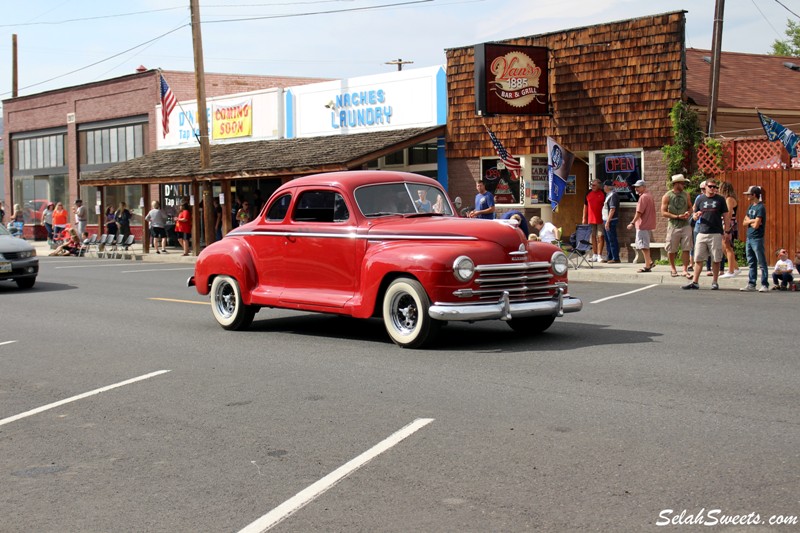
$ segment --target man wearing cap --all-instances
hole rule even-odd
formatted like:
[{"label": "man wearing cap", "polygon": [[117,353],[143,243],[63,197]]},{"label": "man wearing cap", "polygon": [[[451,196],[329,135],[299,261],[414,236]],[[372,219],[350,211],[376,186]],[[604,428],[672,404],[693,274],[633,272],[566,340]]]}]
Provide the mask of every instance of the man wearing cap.
[{"label": "man wearing cap", "polygon": [[731,238],[730,234],[725,234],[724,229],[730,227],[730,219],[726,199],[717,194],[718,184],[714,179],[706,180],[705,192],[697,197],[694,204],[692,217],[696,222],[695,228],[697,232],[694,254],[694,269],[692,281],[681,289],[699,289],[698,283],[703,264],[709,256],[711,257],[713,278],[711,285],[712,290],[719,289],[718,281],[720,266],[723,255],[722,240]]},{"label": "man wearing cap", "polygon": [[746,245],[746,256],[749,267],[748,285],[739,290],[751,293],[756,290],[756,283],[759,265],[762,270],[759,292],[768,292],[769,288],[768,283],[767,265],[764,244],[764,227],[766,216],[766,211],[762,201],[762,189],[758,186],[750,186],[744,194],[751,202],[742,224],[747,228]]},{"label": "man wearing cap", "polygon": [[677,277],[676,257],[678,249],[682,250],[683,275],[688,278],[692,277],[688,270],[690,262],[690,253],[693,249],[693,233],[689,221],[691,214],[690,210],[691,204],[689,193],[684,190],[689,181],[681,174],[676,174],[671,177],[672,190],[667,192],[661,199],[661,214],[668,222],[666,237],[665,249],[668,255],[672,277]]},{"label": "man wearing cap", "polygon": [[606,180],[604,183],[604,190],[606,195],[602,210],[602,216],[604,225],[606,245],[608,254],[607,259],[602,260],[602,262],[613,263],[620,263],[620,253],[617,235],[618,212],[620,205],[620,201],[619,196],[614,189],[614,185],[612,180]]},{"label": "man wearing cap", "polygon": [[636,231],[635,243],[637,248],[642,251],[644,258],[645,266],[637,271],[641,273],[645,273],[650,272],[654,265],[651,259],[650,246],[652,231],[656,226],[655,204],[652,196],[647,189],[646,184],[644,180],[639,180],[634,183],[634,187],[639,198],[638,200],[635,214],[631,222],[627,226],[629,230],[635,227]]},{"label": "man wearing cap", "polygon": [[83,203],[81,199],[77,199],[74,206],[73,211],[77,228],[78,235],[82,235],[85,231],[88,219],[87,214],[87,210]]}]

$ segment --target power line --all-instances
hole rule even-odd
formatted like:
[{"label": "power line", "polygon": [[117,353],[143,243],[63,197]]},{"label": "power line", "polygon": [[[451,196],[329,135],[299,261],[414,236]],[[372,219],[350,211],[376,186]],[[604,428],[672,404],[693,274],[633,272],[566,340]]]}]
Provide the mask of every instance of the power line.
[{"label": "power line", "polygon": [[0,28],[5,27],[17,27],[43,25],[58,25],[70,23],[103,19],[124,17],[181,9],[186,11],[186,7],[173,7],[169,8],[165,8],[143,11],[88,17],[62,20],[60,21],[51,21],[33,22],[10,24],[4,24],[0,25]]},{"label": "power line", "polygon": [[779,0],[775,0],[775,2],[782,6],[787,11],[793,15],[798,18],[800,18],[800,15],[799,15],[790,9],[784,4]]},{"label": "power line", "polygon": [[[20,88],[20,90],[23,90],[38,86],[67,76],[92,67],[105,62],[141,47],[147,45],[181,29],[191,25],[187,23],[185,23],[154,38],[134,46],[128,49],[93,63],[54,77]],[[12,93],[11,91],[4,93],[0,93],[0,96],[5,96]]]},{"label": "power line", "polygon": [[261,16],[219,20],[202,22],[203,24],[236,22],[243,21],[286,18],[293,17],[317,15],[349,12],[362,11],[377,9],[388,7],[396,7],[415,4],[432,2],[434,0],[413,0],[411,1],[373,6],[367,6],[363,7],[314,12],[290,14]]}]

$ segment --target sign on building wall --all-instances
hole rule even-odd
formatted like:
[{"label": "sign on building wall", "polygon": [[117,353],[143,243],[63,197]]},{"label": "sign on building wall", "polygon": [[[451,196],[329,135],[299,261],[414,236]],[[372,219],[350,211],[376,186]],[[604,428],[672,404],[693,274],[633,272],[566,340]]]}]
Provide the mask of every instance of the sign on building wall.
[{"label": "sign on building wall", "polygon": [[484,43],[475,46],[474,74],[475,78],[476,112],[479,116],[508,114],[517,115],[549,115],[548,96],[548,48],[544,47],[516,46]]},{"label": "sign on building wall", "polygon": [[418,68],[381,74],[293,87],[286,90],[286,138],[334,135],[441,125],[446,124],[446,80],[443,67]]},{"label": "sign on building wall", "polygon": [[226,139],[252,136],[253,127],[252,102],[252,98],[232,105],[227,105],[213,104],[213,116],[212,139]]},{"label": "sign on building wall", "polygon": [[[209,98],[207,102],[206,112],[211,142],[217,143],[275,139],[282,138],[284,114],[282,89],[274,88],[233,95]],[[161,120],[156,121],[158,145],[158,149],[194,146],[198,146],[199,122],[197,104],[195,100],[180,102],[170,114],[169,131],[165,137],[162,133]],[[161,105],[156,107],[156,116],[161,116]]]}]

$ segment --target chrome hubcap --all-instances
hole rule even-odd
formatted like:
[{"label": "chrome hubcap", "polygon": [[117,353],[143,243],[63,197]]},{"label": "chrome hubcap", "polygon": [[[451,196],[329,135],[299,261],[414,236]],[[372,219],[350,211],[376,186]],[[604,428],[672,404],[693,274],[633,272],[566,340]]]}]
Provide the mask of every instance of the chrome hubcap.
[{"label": "chrome hubcap", "polygon": [[404,334],[412,333],[418,322],[418,309],[415,301],[408,293],[404,293],[393,296],[392,304],[392,321],[395,328]]},{"label": "chrome hubcap", "polygon": [[230,284],[225,283],[220,285],[214,295],[214,300],[217,311],[222,316],[226,318],[230,318],[234,312],[236,303],[234,290]]}]

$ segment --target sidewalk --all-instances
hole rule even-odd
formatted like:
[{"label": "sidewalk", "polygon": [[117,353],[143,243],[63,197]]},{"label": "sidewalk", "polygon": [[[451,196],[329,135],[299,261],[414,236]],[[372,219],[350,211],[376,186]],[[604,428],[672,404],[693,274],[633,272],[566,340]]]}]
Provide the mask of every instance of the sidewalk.
[{"label": "sidewalk", "polygon": [[[682,276],[671,278],[669,265],[656,265],[649,274],[636,272],[644,265],[640,263],[623,263],[618,264],[592,263],[592,269],[583,265],[578,269],[570,268],[568,275],[569,281],[592,282],[610,282],[649,285],[650,284],[665,284],[679,286],[686,284],[690,281]],[[158,263],[193,263],[197,260],[195,256],[182,256],[181,248],[169,248],[167,254],[157,254],[151,251],[148,255],[143,253],[141,243],[135,243],[132,247],[133,253],[122,258],[118,257],[114,260],[127,260]],[[737,289],[747,284],[747,270],[743,268],[739,275],[733,278],[719,279],[720,289]],[[47,257],[51,250],[48,244],[44,241],[28,241],[35,246],[39,257]],[[701,290],[710,290],[711,277],[702,272],[699,282]],[[92,260],[111,261],[113,258],[97,258],[93,252],[84,258],[70,258],[74,260]]]},{"label": "sidewalk", "polygon": [[[68,259],[77,260],[100,260],[104,261],[119,260],[127,260],[147,262],[174,263],[193,263],[197,260],[195,256],[182,256],[182,249],[175,247],[168,248],[168,253],[164,254],[156,254],[153,250],[148,254],[144,254],[141,243],[134,243],[124,257],[119,257],[119,255],[115,258],[110,257],[104,258],[101,253],[99,259],[95,252],[96,248],[93,247],[89,255],[79,258],[73,257]],[[39,258],[48,257],[52,251],[49,245],[46,241],[27,241],[35,247]]]}]

